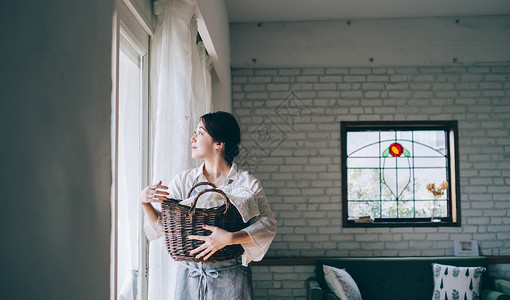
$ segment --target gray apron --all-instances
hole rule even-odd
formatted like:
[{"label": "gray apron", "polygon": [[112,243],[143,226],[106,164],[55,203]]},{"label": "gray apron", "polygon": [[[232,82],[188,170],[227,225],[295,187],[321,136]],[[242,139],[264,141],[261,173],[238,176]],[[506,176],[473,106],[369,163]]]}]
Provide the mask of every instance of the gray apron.
[{"label": "gray apron", "polygon": [[212,263],[179,262],[177,273],[177,280],[175,298],[177,300],[253,300],[253,292],[251,268],[242,266],[241,257],[234,259]]}]

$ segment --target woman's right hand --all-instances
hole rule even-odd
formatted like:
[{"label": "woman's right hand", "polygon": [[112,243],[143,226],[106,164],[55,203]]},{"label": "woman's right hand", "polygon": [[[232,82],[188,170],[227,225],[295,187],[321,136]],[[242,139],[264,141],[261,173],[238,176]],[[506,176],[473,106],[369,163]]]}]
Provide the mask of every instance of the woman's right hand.
[{"label": "woman's right hand", "polygon": [[164,199],[168,197],[169,193],[165,191],[169,188],[166,186],[162,185],[162,181],[160,181],[156,184],[148,186],[141,191],[139,197],[141,203],[143,204],[152,203],[150,202],[162,203]]}]

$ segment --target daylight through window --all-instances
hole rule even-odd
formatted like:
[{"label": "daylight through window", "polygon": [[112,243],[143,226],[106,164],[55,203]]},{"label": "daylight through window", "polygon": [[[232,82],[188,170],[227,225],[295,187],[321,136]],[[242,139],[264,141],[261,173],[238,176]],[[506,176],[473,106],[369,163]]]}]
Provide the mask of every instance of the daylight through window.
[{"label": "daylight through window", "polygon": [[456,142],[457,124],[454,120],[443,122],[341,122],[342,140],[342,165],[343,223],[345,227],[362,226],[427,226],[458,225],[459,197],[457,182],[457,165]]}]

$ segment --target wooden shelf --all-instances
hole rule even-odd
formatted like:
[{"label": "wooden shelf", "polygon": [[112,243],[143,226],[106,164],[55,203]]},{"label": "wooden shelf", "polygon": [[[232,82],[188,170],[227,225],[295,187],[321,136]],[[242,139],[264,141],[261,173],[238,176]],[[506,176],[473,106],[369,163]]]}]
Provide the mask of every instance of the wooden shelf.
[{"label": "wooden shelf", "polygon": [[[279,266],[300,265],[314,265],[315,263],[316,257],[293,257],[291,258],[283,257],[281,258],[266,258],[259,262],[252,262],[253,265],[258,266]],[[510,256],[486,256],[489,264],[510,264]]]}]

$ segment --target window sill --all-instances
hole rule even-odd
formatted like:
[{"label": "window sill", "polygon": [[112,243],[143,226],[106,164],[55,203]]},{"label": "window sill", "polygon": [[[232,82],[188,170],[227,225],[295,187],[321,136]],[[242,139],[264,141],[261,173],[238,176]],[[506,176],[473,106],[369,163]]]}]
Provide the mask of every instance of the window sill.
[{"label": "window sill", "polygon": [[383,227],[461,227],[460,222],[454,222],[450,220],[444,220],[440,222],[431,222],[428,220],[417,220],[413,221],[401,220],[398,221],[394,220],[383,220],[377,219],[372,222],[366,223],[358,223],[353,220],[343,220],[343,228],[369,228],[374,227],[378,228]]}]

